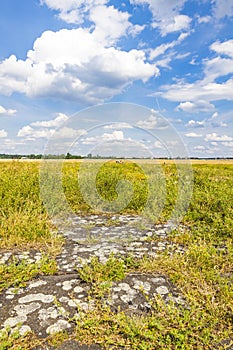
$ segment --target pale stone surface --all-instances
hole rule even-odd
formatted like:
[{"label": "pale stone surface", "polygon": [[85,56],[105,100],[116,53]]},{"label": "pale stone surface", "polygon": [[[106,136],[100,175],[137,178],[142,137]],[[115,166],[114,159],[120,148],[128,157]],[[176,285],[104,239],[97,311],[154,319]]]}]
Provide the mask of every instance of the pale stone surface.
[{"label": "pale stone surface", "polygon": [[15,306],[15,308],[14,309],[19,316],[22,315],[27,315],[35,311],[41,307],[41,305],[39,303],[33,302],[29,304],[22,304]]},{"label": "pale stone surface", "polygon": [[46,329],[46,333],[49,334],[54,334],[59,332],[70,328],[71,326],[68,321],[62,320],[57,321],[55,324],[54,324],[50,326]]},{"label": "pale stone surface", "polygon": [[19,334],[22,336],[26,335],[27,333],[31,332],[31,328],[27,325],[25,325],[19,328]]},{"label": "pale stone surface", "polygon": [[164,295],[169,293],[169,291],[166,286],[161,286],[157,288],[156,287],[156,292],[161,295]]},{"label": "pale stone surface", "polygon": [[[181,247],[165,240],[171,227],[169,225],[143,226],[135,216],[119,215],[101,217],[93,215],[88,217],[75,217],[71,219],[72,227],[62,233],[66,240],[61,253],[57,258],[58,274],[51,276],[44,276],[37,280],[29,282],[25,288],[9,288],[0,294],[0,326],[13,328],[21,324],[21,333],[25,334],[32,330],[37,336],[42,337],[73,327],[75,322],[68,321],[80,317],[80,313],[87,312],[95,307],[96,301],[90,299],[92,285],[81,281],[77,273],[77,267],[81,267],[85,264],[90,262],[94,256],[98,258],[100,262],[106,262],[112,253],[124,258],[131,255],[138,260],[145,256],[155,257],[167,248],[170,255],[175,251],[182,254],[185,250]],[[130,273],[121,281],[113,282],[109,290],[100,302],[108,306],[116,312],[120,309],[128,314],[146,314],[151,311],[155,294],[159,293],[166,303],[170,300],[177,304],[185,305],[185,300],[177,292],[166,277],[159,275],[136,273]],[[41,252],[25,252],[10,254],[0,252],[0,258],[9,263],[13,257],[17,260],[38,261],[42,258]],[[150,236],[162,237],[164,242],[154,241],[147,241]],[[90,236],[94,243],[87,242],[87,231]]]},{"label": "pale stone surface", "polygon": [[40,286],[45,285],[48,283],[42,280],[37,280],[39,281],[34,282],[30,284],[29,284],[28,288],[30,289],[39,287]]},{"label": "pale stone surface", "polygon": [[84,291],[84,289],[82,287],[78,286],[74,288],[74,292],[76,293],[80,293]]},{"label": "pale stone surface", "polygon": [[25,322],[26,320],[27,322],[27,316],[25,315],[22,315],[14,317],[10,317],[4,322],[3,326],[6,327],[10,327],[12,328],[20,324]]},{"label": "pale stone surface", "polygon": [[54,319],[58,318],[59,314],[57,309],[55,307],[51,307],[47,309],[43,309],[39,310],[38,319],[42,321],[45,321],[51,318]]},{"label": "pale stone surface", "polygon": [[52,303],[54,300],[54,296],[52,295],[46,295],[42,293],[37,293],[39,294],[32,294],[26,295],[26,296],[19,299],[19,303],[23,304],[35,301],[41,301],[43,303]]}]

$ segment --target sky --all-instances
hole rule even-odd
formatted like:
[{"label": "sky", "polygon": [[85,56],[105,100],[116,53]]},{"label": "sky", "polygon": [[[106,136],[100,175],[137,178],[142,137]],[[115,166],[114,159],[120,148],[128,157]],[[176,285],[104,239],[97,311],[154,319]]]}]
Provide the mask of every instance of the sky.
[{"label": "sky", "polygon": [[123,0],[119,1],[97,0],[9,0],[0,2],[0,153],[17,154],[72,152],[83,155],[90,154],[151,157],[187,155],[191,157],[233,157],[233,0]]}]

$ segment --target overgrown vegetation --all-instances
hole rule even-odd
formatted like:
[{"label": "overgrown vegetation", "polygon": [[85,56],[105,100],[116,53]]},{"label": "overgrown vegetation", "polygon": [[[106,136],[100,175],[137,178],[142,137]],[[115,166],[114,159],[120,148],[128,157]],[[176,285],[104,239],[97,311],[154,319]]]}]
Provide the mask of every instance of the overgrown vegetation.
[{"label": "overgrown vegetation", "polygon": [[[180,290],[187,301],[188,307],[176,307],[172,304],[166,306],[160,298],[153,299],[154,313],[145,317],[129,317],[122,313],[115,314],[108,308],[96,303],[96,308],[85,313],[77,320],[77,327],[72,337],[83,343],[98,343],[106,347],[110,345],[122,346],[126,349],[215,349],[225,339],[233,339],[233,292],[232,288],[233,276],[233,247],[232,243],[233,219],[233,165],[212,164],[193,165],[194,180],[193,195],[188,209],[182,221],[187,229],[183,231],[178,230],[171,232],[169,239],[184,246],[185,254],[174,253],[172,256],[164,252],[154,259],[143,259],[139,261],[119,259],[113,256],[103,265],[95,259],[78,271],[81,278],[93,285],[92,298],[99,300],[108,289],[112,281],[122,279],[130,271],[136,271],[166,274]],[[1,216],[0,221],[0,248],[9,248],[38,247],[48,251],[48,246],[55,253],[60,244],[58,239],[51,235],[53,228],[44,209],[39,196],[39,165],[34,163],[13,162],[9,163],[0,163],[1,180],[0,185]],[[116,184],[119,179],[124,179],[132,182],[133,196],[122,212],[139,214],[147,202],[148,190],[148,179],[139,166],[132,163],[117,164],[109,161],[100,170],[96,179],[98,192],[102,200],[113,201],[117,199]],[[69,204],[75,212],[90,213],[93,208],[85,202],[78,186],[77,172],[80,164],[73,162],[63,165],[63,187]],[[158,221],[163,223],[170,215],[178,194],[176,167],[171,164],[162,165],[163,180],[157,173],[155,177],[161,185],[165,178],[166,196]],[[11,265],[7,267],[1,267],[1,287],[5,288],[10,285],[17,286],[21,284],[21,273],[25,267],[30,271],[29,278],[41,273],[49,273],[53,271],[54,265],[49,268],[46,259],[41,266]],[[4,334],[4,349],[20,349],[14,346],[20,343],[19,337]],[[147,175],[153,177],[155,166],[147,164]],[[32,339],[25,337],[22,348],[27,349]],[[162,191],[158,195],[158,200],[164,197]],[[157,185],[158,192],[164,190]],[[225,349],[223,344],[219,349]]]}]

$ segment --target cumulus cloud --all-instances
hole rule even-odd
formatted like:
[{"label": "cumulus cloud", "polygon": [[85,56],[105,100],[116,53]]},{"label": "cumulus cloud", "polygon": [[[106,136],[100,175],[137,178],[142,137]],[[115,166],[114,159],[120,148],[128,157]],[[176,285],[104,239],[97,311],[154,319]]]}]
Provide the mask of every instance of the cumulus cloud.
[{"label": "cumulus cloud", "polygon": [[163,145],[162,144],[160,141],[155,141],[153,145],[153,147],[159,149],[163,149]]},{"label": "cumulus cloud", "polygon": [[197,16],[198,23],[201,24],[205,24],[210,22],[211,20],[211,16],[207,16],[209,15],[205,16],[201,16],[203,17]]},{"label": "cumulus cloud", "polygon": [[189,120],[187,124],[188,127],[197,128],[203,128],[205,126],[205,122],[204,120],[202,121]]},{"label": "cumulus cloud", "polygon": [[233,59],[218,57],[211,59],[205,61],[205,67],[204,69],[205,73],[205,77],[204,81],[207,82],[213,82],[216,78],[225,76],[229,74],[233,73]]},{"label": "cumulus cloud", "polygon": [[64,123],[69,119],[68,116],[62,113],[58,113],[57,117],[54,119],[46,121],[37,121],[30,124],[31,126],[38,127],[43,127],[47,128],[54,127],[56,128],[60,126]]},{"label": "cumulus cloud", "polygon": [[158,115],[158,116],[153,113],[147,118],[148,119],[138,121],[136,125],[141,128],[150,130],[157,129],[165,128],[168,126],[166,121]]},{"label": "cumulus cloud", "polygon": [[50,138],[53,134],[55,130],[53,129],[42,129],[36,130],[38,129],[34,129],[30,126],[29,125],[22,127],[18,132],[17,136],[20,137],[36,139],[37,138]]},{"label": "cumulus cloud", "polygon": [[95,23],[95,29],[93,33],[94,37],[96,37],[98,41],[103,41],[107,42],[109,46],[115,43],[117,39],[125,35],[127,31],[132,25],[128,20],[130,15],[126,12],[122,12],[116,9],[112,6],[107,7],[105,6],[99,6],[91,9],[90,12],[90,20]]},{"label": "cumulus cloud", "polygon": [[50,138],[63,140],[61,139],[74,139],[79,136],[84,134],[86,130],[76,130],[72,128],[67,127],[63,127],[57,130],[53,129],[43,128],[34,128],[29,125],[22,127],[18,132],[17,136],[20,137],[26,138],[27,140],[42,139],[50,139]]},{"label": "cumulus cloud", "polygon": [[101,138],[104,141],[122,140],[124,140],[124,134],[123,132],[119,130],[114,130],[116,131],[112,131],[114,132],[110,134],[108,133],[104,133]]},{"label": "cumulus cloud", "polygon": [[107,0],[84,0],[86,1],[78,0],[40,0],[41,4],[43,4],[47,5],[50,9],[55,10],[58,12],[58,17],[62,20],[68,23],[70,23],[81,24],[83,21],[85,16],[90,9],[91,8],[99,5],[103,5],[107,3]]},{"label": "cumulus cloud", "polygon": [[81,140],[81,143],[85,145],[90,145],[98,143],[109,142],[119,141],[130,140],[125,138],[123,131],[119,130],[116,130],[111,133],[104,133],[101,135],[86,137]]},{"label": "cumulus cloud", "polygon": [[229,135],[219,135],[215,133],[209,133],[211,134],[207,134],[205,138],[205,141],[212,141],[223,142],[227,141],[225,142],[231,141],[229,142],[233,141],[233,138],[228,136]]},{"label": "cumulus cloud", "polygon": [[153,76],[158,75],[159,71],[157,67],[147,62],[145,53],[141,50],[135,50],[125,51],[112,47],[107,47],[106,43],[96,39],[95,33],[85,29],[80,28],[71,30],[64,29],[57,32],[47,31],[42,34],[42,36],[35,41],[33,49],[28,52],[28,58],[24,61],[12,56],[0,63],[0,92],[4,94],[10,94],[14,92],[22,92],[31,97],[53,97],[67,99],[71,99],[84,104],[94,104],[102,102],[121,92],[136,80],[141,80],[145,82]]},{"label": "cumulus cloud", "polygon": [[212,50],[220,54],[221,55],[225,55],[230,57],[233,58],[233,39],[223,42],[217,41],[213,43],[210,47],[211,49]]},{"label": "cumulus cloud", "polygon": [[223,17],[229,16],[229,17],[233,16],[233,5],[232,0],[214,0],[213,3],[214,4],[213,8],[213,12],[214,16],[218,19],[225,18]]},{"label": "cumulus cloud", "polygon": [[62,113],[58,113],[55,118],[47,121],[37,121],[23,127],[19,130],[17,136],[20,137],[26,138],[27,140],[31,139],[31,140],[44,138],[47,139],[51,138],[62,139],[66,138],[69,139],[74,139],[79,136],[85,133],[85,130],[82,129],[78,130],[68,127],[64,124],[69,120],[68,116]]},{"label": "cumulus cloud", "polygon": [[0,116],[11,116],[16,114],[17,112],[17,110],[11,109],[7,109],[4,107],[0,105]]},{"label": "cumulus cloud", "polygon": [[192,113],[196,113],[201,111],[204,112],[208,112],[216,108],[215,107],[215,106],[209,102],[204,100],[197,100],[199,101],[192,102],[188,101],[180,103],[176,108],[176,110],[181,110],[185,112]]},{"label": "cumulus cloud", "polygon": [[124,122],[119,122],[121,123],[117,123],[106,125],[105,124],[104,129],[130,129],[133,127],[129,124]]},{"label": "cumulus cloud", "polygon": [[84,20],[87,19],[89,23],[93,23],[95,27],[94,32],[95,37],[107,40],[109,45],[116,41],[127,33],[134,36],[141,32],[144,28],[144,26],[138,25],[133,25],[129,20],[130,15],[126,12],[123,12],[111,6],[107,6],[108,1],[102,0],[89,0],[85,1],[81,0],[72,0],[65,1],[61,0],[57,1],[51,0],[41,0],[41,3],[58,12],[58,17],[62,20],[68,23],[73,23],[78,25],[82,24],[84,27]]},{"label": "cumulus cloud", "polygon": [[213,101],[226,100],[233,100],[233,78],[231,78],[226,81],[222,83],[210,82],[206,83],[205,81],[197,81],[193,83],[186,83],[183,81],[177,82],[176,84],[168,85],[162,87],[162,91],[155,94],[156,95],[160,95],[165,98],[171,101],[181,102],[185,100],[189,101],[191,95],[193,100],[193,101],[204,100],[209,102]]},{"label": "cumulus cloud", "polygon": [[192,138],[198,138],[203,136],[201,134],[197,134],[197,133],[192,132],[190,133],[186,133],[185,136]]},{"label": "cumulus cloud", "polygon": [[[233,70],[233,40],[227,40],[229,41],[221,42],[217,41],[210,45],[210,49],[218,54],[218,56],[210,59],[206,58],[202,60],[203,68],[203,79],[192,82],[187,82],[183,79],[177,80],[176,83],[161,87],[161,91],[154,95],[159,95],[171,101],[181,102],[177,108],[186,111],[194,109],[199,104],[200,109],[196,109],[205,112],[214,108],[214,105],[210,102],[224,100],[233,101],[233,80],[232,76]],[[190,102],[190,96],[192,96],[192,100]],[[225,79],[218,80],[223,77]]]},{"label": "cumulus cloud", "polygon": [[164,36],[170,33],[189,29],[191,21],[190,17],[179,13],[182,10],[186,0],[171,0],[167,1],[159,0],[130,0],[131,4],[141,5],[148,4],[148,5],[153,16],[153,27],[159,28],[161,35]]},{"label": "cumulus cloud", "polygon": [[206,147],[202,145],[197,145],[199,146],[194,146],[194,150],[201,151],[207,150],[206,149]]},{"label": "cumulus cloud", "polygon": [[224,145],[226,147],[233,148],[233,142],[232,141],[230,142],[223,142],[222,145]]},{"label": "cumulus cloud", "polygon": [[4,138],[7,137],[8,133],[3,129],[1,129],[0,132],[0,138]]},{"label": "cumulus cloud", "polygon": [[160,29],[162,37],[163,36],[165,36],[170,33],[177,32],[183,30],[189,30],[192,19],[186,15],[175,15],[169,22],[166,20],[164,20],[158,24],[153,25],[156,27],[158,26]]}]

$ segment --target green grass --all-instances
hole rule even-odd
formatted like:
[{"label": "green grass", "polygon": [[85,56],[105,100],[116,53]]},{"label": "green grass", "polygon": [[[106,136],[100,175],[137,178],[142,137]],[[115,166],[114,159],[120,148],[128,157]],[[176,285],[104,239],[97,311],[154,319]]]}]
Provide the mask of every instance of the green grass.
[{"label": "green grass", "polygon": [[1,278],[0,285],[0,293],[4,289],[13,286],[17,289],[17,288],[24,287],[26,282],[41,275],[51,275],[57,272],[57,269],[55,260],[51,259],[47,256],[43,256],[40,262],[34,263],[29,263],[25,260],[19,261],[15,260],[9,264],[0,264],[0,274]]},{"label": "green grass", "polygon": [[[188,209],[181,222],[188,228],[183,232],[178,230],[171,232],[169,240],[185,247],[185,254],[176,253],[171,256],[165,252],[153,259],[145,258],[139,261],[132,259],[122,259],[112,256],[104,265],[95,259],[78,271],[80,278],[93,285],[90,297],[96,299],[96,308],[85,313],[78,319],[75,331],[70,337],[87,344],[98,343],[107,348],[110,345],[123,346],[127,349],[214,349],[216,345],[225,339],[233,339],[233,293],[232,289],[233,275],[233,247],[232,243],[233,219],[233,165],[216,164],[208,165],[193,165],[194,180],[192,198]],[[148,204],[149,191],[153,188],[157,191],[154,206],[156,222],[164,222],[171,216],[179,191],[178,176],[175,166],[171,164],[162,165],[159,171],[153,164],[147,164],[142,168],[132,163],[117,164],[110,161],[101,167],[96,178],[99,201],[95,209],[85,199],[79,188],[77,173],[81,163],[67,162],[63,167],[62,185],[69,205],[76,213],[95,213],[108,202],[117,200],[117,180],[126,180],[132,183],[133,194],[125,207],[121,209],[122,213],[141,214]],[[54,229],[42,204],[39,191],[39,165],[35,163],[10,162],[12,163],[0,163],[1,180],[0,185],[0,247],[6,249],[32,247],[43,250],[47,254],[56,253],[61,245],[60,240],[51,233]],[[116,314],[100,304],[103,294],[108,292],[112,282],[123,278],[130,272],[136,271],[166,274],[179,289],[187,300],[188,308],[178,308],[171,304],[166,306],[159,297],[151,301],[155,310],[153,314],[142,317],[134,317],[130,318],[123,313]],[[13,286],[17,287],[24,283],[23,272],[26,268],[30,273],[28,279],[39,274],[54,273],[54,264],[50,266],[46,258],[40,266],[33,264],[28,265],[24,262],[0,267],[2,288]],[[5,336],[2,349],[28,349],[33,339]],[[53,340],[64,339],[68,336],[60,336]],[[160,199],[164,199],[163,208],[160,207]],[[89,198],[91,202],[93,193],[89,192]],[[149,212],[154,208],[149,207]]]}]

